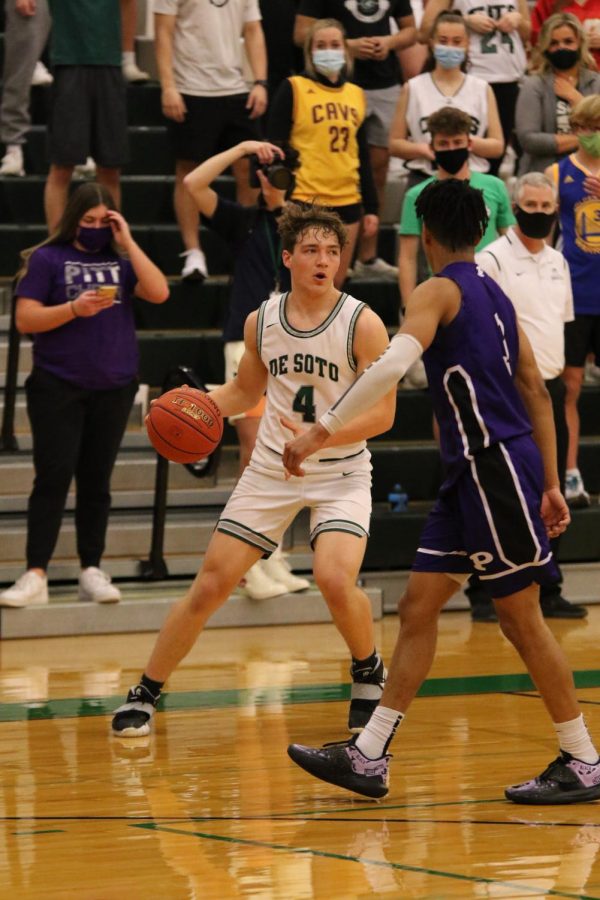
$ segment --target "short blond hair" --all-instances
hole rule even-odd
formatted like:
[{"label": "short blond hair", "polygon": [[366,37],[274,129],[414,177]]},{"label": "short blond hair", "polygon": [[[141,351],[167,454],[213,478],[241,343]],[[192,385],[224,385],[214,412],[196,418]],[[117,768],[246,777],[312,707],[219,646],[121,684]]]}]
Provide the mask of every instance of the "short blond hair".
[{"label": "short blond hair", "polygon": [[596,128],[600,122],[600,94],[593,94],[582,99],[572,110],[569,116],[569,121],[572,128]]}]

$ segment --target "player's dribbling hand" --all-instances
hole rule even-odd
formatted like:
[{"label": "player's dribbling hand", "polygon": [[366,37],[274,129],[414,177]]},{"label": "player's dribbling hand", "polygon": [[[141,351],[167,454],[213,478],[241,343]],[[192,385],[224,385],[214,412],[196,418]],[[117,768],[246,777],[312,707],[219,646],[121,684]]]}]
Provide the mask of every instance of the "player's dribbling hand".
[{"label": "player's dribbling hand", "polygon": [[565,500],[559,488],[552,488],[545,491],[542,498],[541,514],[549,539],[557,537],[565,531],[571,520],[569,509]]},{"label": "player's dribbling hand", "polygon": [[294,434],[294,438],[284,445],[283,463],[287,478],[293,475],[303,477],[305,473],[301,466],[302,461],[321,448],[330,433],[318,423],[311,426],[308,430],[304,430],[296,423],[289,420],[284,417],[280,417],[280,423]]}]

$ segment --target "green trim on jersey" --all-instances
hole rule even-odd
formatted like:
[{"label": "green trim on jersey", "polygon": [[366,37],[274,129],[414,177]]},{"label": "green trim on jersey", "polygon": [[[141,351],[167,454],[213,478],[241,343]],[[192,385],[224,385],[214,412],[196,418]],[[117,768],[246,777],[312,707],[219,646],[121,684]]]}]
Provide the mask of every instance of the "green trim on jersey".
[{"label": "green trim on jersey", "polygon": [[293,328],[288,322],[286,317],[285,308],[286,301],[289,295],[289,291],[281,296],[279,308],[279,316],[280,322],[284,330],[292,336],[303,339],[307,339],[315,337],[325,331],[328,326],[332,323],[340,311],[348,295],[342,291],[340,297],[332,310],[325,320],[316,328],[309,331],[300,331]]},{"label": "green trim on jersey", "polygon": [[257,351],[260,358],[262,351],[262,342],[263,326],[266,307],[269,301],[265,300],[260,306],[258,311],[257,322],[257,330],[256,334],[257,346]]},{"label": "green trim on jersey", "polygon": [[357,368],[357,364],[353,352],[353,343],[356,324],[358,317],[367,304],[363,302],[360,302],[352,316],[349,325],[347,341],[347,357],[349,365],[352,371],[356,372]]}]

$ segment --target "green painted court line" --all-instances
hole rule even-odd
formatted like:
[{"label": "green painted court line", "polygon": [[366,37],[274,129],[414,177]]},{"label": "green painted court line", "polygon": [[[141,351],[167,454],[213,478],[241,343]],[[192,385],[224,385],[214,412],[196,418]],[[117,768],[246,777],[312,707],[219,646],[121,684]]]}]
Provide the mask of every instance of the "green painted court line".
[{"label": "green painted court line", "polygon": [[[274,703],[289,705],[330,702],[342,702],[350,700],[350,684],[331,684],[301,685],[284,688],[267,685],[261,688],[201,691],[168,692],[162,695],[158,707],[159,711],[178,711],[208,709],[221,709],[254,705],[262,706]],[[5,722],[98,716],[108,715],[124,701],[121,695],[97,698],[73,698],[57,699],[34,703],[0,703],[0,723]],[[485,675],[426,679],[418,693],[417,697],[441,697],[531,691],[536,689],[526,673],[519,674]],[[600,687],[600,670],[579,670],[574,673],[576,688]]]},{"label": "green painted court line", "polygon": [[186,836],[240,845],[266,848],[293,854],[307,854],[321,858],[326,858],[376,866],[391,869],[472,883],[492,885],[496,887],[507,888],[536,896],[551,896],[567,898],[574,900],[600,900],[600,896],[577,894],[551,889],[543,888],[478,876],[472,876],[404,864],[318,850],[313,848],[288,846],[283,844],[218,835],[201,832],[193,832],[182,829],[158,826],[153,823],[142,823],[129,826],[147,830],[168,832]]},{"label": "green painted court line", "polygon": [[47,829],[45,830],[39,830],[17,831],[13,831],[12,834],[20,836],[23,835],[51,834],[58,833],[66,833],[64,829]]}]

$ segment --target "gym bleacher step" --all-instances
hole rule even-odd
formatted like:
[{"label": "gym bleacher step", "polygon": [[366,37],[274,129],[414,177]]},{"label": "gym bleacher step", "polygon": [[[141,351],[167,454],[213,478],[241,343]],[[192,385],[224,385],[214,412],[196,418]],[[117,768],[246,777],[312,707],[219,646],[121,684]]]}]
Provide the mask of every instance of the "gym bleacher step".
[{"label": "gym bleacher step", "polygon": [[[48,605],[18,609],[0,608],[0,639],[159,631],[173,602],[183,596],[187,585],[158,584],[123,588],[123,600],[116,604],[81,603],[77,601],[75,588],[71,593],[72,599],[61,602],[53,600]],[[283,595],[269,600],[255,601],[235,592],[227,601],[207,622],[206,628],[227,627],[245,627],[288,624],[330,622],[331,618],[328,608],[320,592],[314,588],[301,593]],[[368,592],[374,619],[382,619],[382,596],[378,589],[370,588]]]}]

